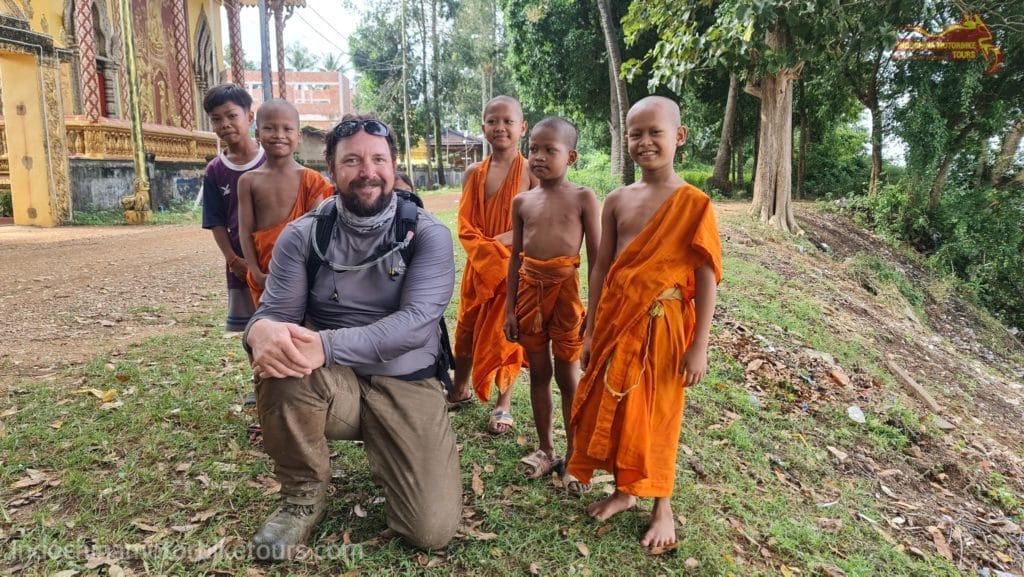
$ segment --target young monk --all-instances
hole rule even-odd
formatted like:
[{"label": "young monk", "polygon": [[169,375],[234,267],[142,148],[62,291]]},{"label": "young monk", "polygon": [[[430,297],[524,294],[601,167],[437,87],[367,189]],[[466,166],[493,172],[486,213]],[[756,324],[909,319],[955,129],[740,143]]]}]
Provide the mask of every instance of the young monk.
[{"label": "young monk", "polygon": [[298,111],[285,100],[275,99],[263,103],[256,114],[257,136],[268,160],[259,169],[243,174],[238,183],[240,241],[248,270],[247,281],[254,303],[259,303],[268,272],[274,244],[287,223],[298,218],[317,206],[320,201],[332,195],[335,189],[321,174],[296,162],[293,155],[301,139]]},{"label": "young monk", "polygon": [[453,392],[449,399],[453,408],[471,401],[470,376],[477,396],[485,402],[489,399],[492,386],[496,384],[499,392],[494,411],[490,415],[487,430],[496,436],[510,432],[514,425],[511,411],[511,387],[524,363],[524,354],[519,346],[506,340],[502,334],[506,303],[506,280],[512,239],[511,224],[511,203],[515,196],[535,186],[537,182],[530,174],[525,160],[517,146],[528,127],[518,100],[508,96],[496,96],[485,105],[482,129],[494,152],[481,162],[470,166],[465,174],[458,218],[459,238],[467,254],[467,262],[461,284],[454,348],[456,366]]},{"label": "young monk", "polygon": [[[522,472],[531,478],[538,478],[558,469],[563,475],[563,488],[578,495],[590,488],[564,472],[564,462],[556,455],[552,438],[553,416],[551,385],[552,373],[561,394],[563,422],[568,424],[572,402],[579,380],[579,357],[582,349],[583,305],[581,300],[578,273],[581,245],[586,238],[589,273],[596,258],[599,241],[599,206],[594,191],[566,180],[566,171],[576,160],[577,129],[562,118],[548,117],[536,124],[530,133],[528,162],[531,172],[540,182],[539,186],[517,196],[512,203],[512,246],[508,277],[508,295],[504,330],[507,340],[520,343],[527,355],[529,364],[531,402],[540,448],[520,461]],[[567,457],[573,452],[573,438],[567,426]]]},{"label": "young monk", "polygon": [[709,333],[721,271],[720,241],[710,200],[702,191],[684,182],[673,170],[676,149],[685,142],[687,131],[681,124],[678,105],[664,97],[646,97],[635,104],[627,114],[628,152],[641,171],[641,181],[613,191],[605,201],[602,214],[602,238],[591,280],[589,305],[581,361],[586,369],[573,404],[572,420],[575,448],[567,469],[583,482],[589,482],[595,469],[607,470],[615,475],[616,491],[609,497],[586,506],[588,515],[602,521],[634,506],[638,497],[655,497],[651,523],[640,543],[647,548],[673,544],[676,540],[671,501],[686,388],[699,383],[706,374]]}]

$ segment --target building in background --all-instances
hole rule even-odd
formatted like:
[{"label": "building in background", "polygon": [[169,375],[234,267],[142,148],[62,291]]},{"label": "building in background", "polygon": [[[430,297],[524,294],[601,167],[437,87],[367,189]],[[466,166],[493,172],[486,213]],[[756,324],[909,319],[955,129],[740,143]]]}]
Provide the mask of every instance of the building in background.
[{"label": "building in background", "polygon": [[[350,80],[342,72],[330,71],[286,70],[286,98],[299,112],[301,126],[307,126],[329,131],[344,115],[353,111],[353,98]],[[262,102],[262,85],[260,70],[245,70],[245,87],[254,99],[254,109]],[[275,96],[280,92],[273,90]]]},{"label": "building in background", "polygon": [[[134,168],[123,35],[117,0],[70,0],[43,2],[28,0],[0,0],[0,195],[5,187],[10,192],[15,224],[51,226],[69,222],[74,210],[88,208],[120,208],[120,197],[133,193]],[[228,11],[232,38],[238,38],[238,0],[129,0],[135,47],[144,142],[151,185],[151,205],[156,211],[177,201],[196,197],[206,159],[217,153],[217,143],[200,105],[206,88],[229,79],[222,66],[222,34],[219,14],[222,4]],[[232,65],[232,76],[241,81],[241,67]]]}]

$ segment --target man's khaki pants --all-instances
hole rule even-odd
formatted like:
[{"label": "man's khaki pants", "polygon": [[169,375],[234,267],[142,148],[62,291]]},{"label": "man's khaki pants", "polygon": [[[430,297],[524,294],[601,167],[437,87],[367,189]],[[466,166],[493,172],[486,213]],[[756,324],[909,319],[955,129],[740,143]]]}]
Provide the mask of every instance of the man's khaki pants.
[{"label": "man's khaki pants", "polygon": [[374,481],[384,488],[387,524],[415,547],[442,548],[453,537],[461,517],[462,495],[458,455],[441,384],[433,378],[416,381],[405,381],[387,377],[358,378],[348,366],[320,368],[305,378],[265,379],[257,385],[259,414],[265,450],[275,460],[275,469],[285,500],[295,504],[312,504],[322,498],[331,476],[327,439],[362,440]]}]

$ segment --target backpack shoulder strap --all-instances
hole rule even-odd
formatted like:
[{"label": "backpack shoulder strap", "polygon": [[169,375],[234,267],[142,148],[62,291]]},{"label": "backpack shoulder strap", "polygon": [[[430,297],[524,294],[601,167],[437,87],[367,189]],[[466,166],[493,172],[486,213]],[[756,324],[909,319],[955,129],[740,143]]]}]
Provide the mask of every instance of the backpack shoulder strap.
[{"label": "backpack shoulder strap", "polygon": [[333,224],[337,214],[337,208],[334,195],[322,203],[312,213],[314,220],[310,230],[310,244],[308,248],[306,262],[307,284],[311,292],[317,274],[324,261],[319,254],[326,254],[333,229]]},{"label": "backpack shoulder strap", "polygon": [[[395,242],[403,242],[411,231],[415,235],[419,214],[418,209],[423,206],[422,200],[414,193],[396,188],[397,206],[394,222]],[[408,266],[412,260],[414,249],[411,243],[406,247],[400,250],[404,263]]]}]

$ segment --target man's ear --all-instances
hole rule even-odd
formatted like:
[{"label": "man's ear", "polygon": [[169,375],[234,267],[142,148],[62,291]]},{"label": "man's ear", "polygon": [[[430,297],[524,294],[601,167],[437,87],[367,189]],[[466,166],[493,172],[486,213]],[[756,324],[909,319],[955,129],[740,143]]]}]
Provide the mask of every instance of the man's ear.
[{"label": "man's ear", "polygon": [[568,157],[568,161],[567,166],[573,166],[577,160],[578,156],[577,151],[574,149],[569,151]]},{"label": "man's ear", "polygon": [[688,132],[687,126],[681,125],[677,130],[677,146],[682,146],[685,144]]},{"label": "man's ear", "polygon": [[249,109],[248,114],[248,126],[252,126],[255,120],[255,112],[251,109]]}]

